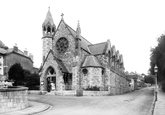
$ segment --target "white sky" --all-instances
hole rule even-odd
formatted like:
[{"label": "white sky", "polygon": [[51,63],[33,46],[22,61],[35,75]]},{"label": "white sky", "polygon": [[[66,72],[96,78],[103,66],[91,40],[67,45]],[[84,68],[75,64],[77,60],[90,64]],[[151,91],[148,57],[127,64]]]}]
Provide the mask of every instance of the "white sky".
[{"label": "white sky", "polygon": [[80,23],[82,36],[92,43],[106,42],[110,38],[111,45],[115,45],[117,50],[122,54],[123,54],[125,69],[130,72],[147,73],[148,69],[149,69],[150,47],[157,45],[156,37],[157,38],[165,32],[165,0],[155,0],[4,0],[0,2],[0,40],[6,45],[11,48],[16,42],[19,49],[24,50],[26,47],[28,51],[34,55],[34,66],[39,67],[42,61],[42,24],[45,19],[49,5],[56,27],[57,27],[60,21],[61,17],[61,13],[64,13],[64,21],[74,29],[76,29],[77,25],[77,21],[80,20]]}]

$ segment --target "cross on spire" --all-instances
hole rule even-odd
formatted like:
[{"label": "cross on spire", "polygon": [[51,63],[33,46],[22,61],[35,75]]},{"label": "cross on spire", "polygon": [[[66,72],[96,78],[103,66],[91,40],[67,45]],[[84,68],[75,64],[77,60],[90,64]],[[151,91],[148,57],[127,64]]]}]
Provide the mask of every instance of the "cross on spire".
[{"label": "cross on spire", "polygon": [[64,14],[62,12],[61,16],[63,20],[63,18]]}]

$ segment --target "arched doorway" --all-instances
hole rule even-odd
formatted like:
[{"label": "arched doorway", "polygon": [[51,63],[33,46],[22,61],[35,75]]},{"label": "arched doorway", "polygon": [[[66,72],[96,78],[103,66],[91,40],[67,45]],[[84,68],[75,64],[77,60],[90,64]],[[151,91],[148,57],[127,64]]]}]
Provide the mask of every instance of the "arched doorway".
[{"label": "arched doorway", "polygon": [[47,71],[46,77],[47,83],[47,90],[48,92],[52,91],[56,89],[56,74],[55,70],[51,67],[49,67]]}]

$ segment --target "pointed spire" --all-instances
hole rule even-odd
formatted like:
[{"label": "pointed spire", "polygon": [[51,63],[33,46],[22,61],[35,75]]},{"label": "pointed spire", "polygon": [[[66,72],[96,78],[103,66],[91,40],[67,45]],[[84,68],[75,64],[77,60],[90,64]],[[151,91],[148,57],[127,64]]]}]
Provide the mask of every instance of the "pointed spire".
[{"label": "pointed spire", "polygon": [[79,21],[78,19],[78,23],[76,32],[76,36],[80,38],[81,34],[81,30]]},{"label": "pointed spire", "polygon": [[52,16],[50,11],[50,7],[48,7],[48,11],[44,22],[43,25],[43,26],[47,24],[48,23],[52,24],[51,25],[51,26],[55,26]]}]

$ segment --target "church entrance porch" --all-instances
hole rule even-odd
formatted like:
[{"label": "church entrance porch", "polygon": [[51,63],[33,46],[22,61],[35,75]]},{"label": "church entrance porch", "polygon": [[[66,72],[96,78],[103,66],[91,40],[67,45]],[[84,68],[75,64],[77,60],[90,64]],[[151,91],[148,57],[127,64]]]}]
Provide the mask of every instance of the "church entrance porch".
[{"label": "church entrance porch", "polygon": [[63,77],[64,83],[64,90],[72,90],[72,74],[70,73],[64,73]]},{"label": "church entrance porch", "polygon": [[56,77],[54,76],[48,76],[47,79],[47,90],[48,92],[53,91],[56,89]]},{"label": "church entrance porch", "polygon": [[51,67],[49,67],[47,71],[46,79],[47,83],[47,91],[50,92],[55,90],[56,88],[56,74],[53,68]]}]

